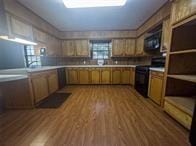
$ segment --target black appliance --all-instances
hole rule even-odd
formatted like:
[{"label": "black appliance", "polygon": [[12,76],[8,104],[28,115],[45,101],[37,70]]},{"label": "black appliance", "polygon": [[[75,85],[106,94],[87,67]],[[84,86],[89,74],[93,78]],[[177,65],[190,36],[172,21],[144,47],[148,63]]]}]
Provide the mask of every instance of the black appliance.
[{"label": "black appliance", "polygon": [[163,57],[155,57],[157,58],[152,58],[152,62],[151,65],[147,65],[143,66],[143,65],[136,66],[135,81],[135,89],[142,95],[147,98],[148,90],[149,74],[150,67],[164,67],[165,65],[165,58]]},{"label": "black appliance", "polygon": [[150,34],[149,36],[145,38],[144,44],[144,48],[145,52],[156,52],[160,51],[161,43],[162,31],[160,28],[159,30],[151,33]]},{"label": "black appliance", "polygon": [[58,77],[59,89],[61,89],[65,87],[66,83],[66,79],[65,68],[59,68],[57,69]]}]

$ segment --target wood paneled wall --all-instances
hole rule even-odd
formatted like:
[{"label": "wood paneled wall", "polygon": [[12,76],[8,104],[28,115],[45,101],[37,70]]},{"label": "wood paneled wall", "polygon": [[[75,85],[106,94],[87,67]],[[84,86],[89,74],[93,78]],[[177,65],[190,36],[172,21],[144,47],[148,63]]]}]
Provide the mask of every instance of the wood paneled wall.
[{"label": "wood paneled wall", "polygon": [[62,32],[60,33],[60,37],[63,39],[90,39],[88,38],[95,39],[99,39],[116,38],[135,38],[137,33],[136,34],[136,30],[132,30],[128,31],[83,31],[67,32]]},{"label": "wood paneled wall", "polygon": [[150,29],[157,25],[158,24],[159,24],[165,19],[170,16],[171,10],[171,2],[168,2],[164,5],[156,12],[144,23],[137,29],[137,36],[140,36],[146,32]]}]

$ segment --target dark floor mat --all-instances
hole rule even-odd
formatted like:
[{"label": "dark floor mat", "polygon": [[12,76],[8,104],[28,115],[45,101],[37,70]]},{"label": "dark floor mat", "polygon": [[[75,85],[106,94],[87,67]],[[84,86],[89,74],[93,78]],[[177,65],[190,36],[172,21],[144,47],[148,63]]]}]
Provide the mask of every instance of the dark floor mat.
[{"label": "dark floor mat", "polygon": [[71,94],[72,93],[55,93],[51,95],[45,99],[40,102],[37,106],[37,108],[57,108],[61,106],[68,98]]}]

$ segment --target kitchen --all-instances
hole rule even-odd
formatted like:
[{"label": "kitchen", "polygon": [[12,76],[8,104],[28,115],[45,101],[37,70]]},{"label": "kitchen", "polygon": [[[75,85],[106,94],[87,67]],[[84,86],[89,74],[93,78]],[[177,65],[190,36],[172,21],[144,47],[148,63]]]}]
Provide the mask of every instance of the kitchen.
[{"label": "kitchen", "polygon": [[100,0],[89,1],[71,0],[50,0],[46,1],[14,0],[0,0],[0,124],[0,143],[7,146],[30,145],[101,145],[172,145],[181,146],[196,145],[196,116],[194,112],[195,108],[196,86],[196,42],[196,0],[151,0],[147,1],[125,0],[114,0],[110,3]]}]

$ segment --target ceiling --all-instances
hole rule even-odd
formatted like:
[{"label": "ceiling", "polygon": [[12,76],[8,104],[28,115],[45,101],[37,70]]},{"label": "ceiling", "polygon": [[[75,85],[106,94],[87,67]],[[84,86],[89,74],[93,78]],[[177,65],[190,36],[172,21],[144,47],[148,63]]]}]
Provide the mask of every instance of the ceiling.
[{"label": "ceiling", "polygon": [[96,8],[70,9],[66,8],[61,0],[18,0],[21,4],[28,8],[51,24],[59,30],[62,31],[77,31],[100,30],[131,30],[136,29],[150,17],[154,13],[165,3],[168,1],[166,0],[127,0],[126,6],[118,7],[112,7]]}]

